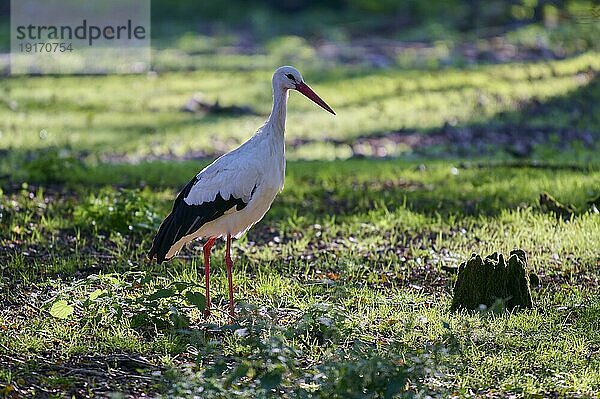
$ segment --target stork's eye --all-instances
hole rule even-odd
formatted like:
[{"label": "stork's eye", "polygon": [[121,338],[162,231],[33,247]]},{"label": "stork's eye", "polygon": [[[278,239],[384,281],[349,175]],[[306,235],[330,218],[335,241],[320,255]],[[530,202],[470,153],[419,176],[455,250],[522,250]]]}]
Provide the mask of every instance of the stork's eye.
[{"label": "stork's eye", "polygon": [[286,74],[285,76],[292,80],[292,81],[296,82],[296,81],[295,77],[291,74]]}]

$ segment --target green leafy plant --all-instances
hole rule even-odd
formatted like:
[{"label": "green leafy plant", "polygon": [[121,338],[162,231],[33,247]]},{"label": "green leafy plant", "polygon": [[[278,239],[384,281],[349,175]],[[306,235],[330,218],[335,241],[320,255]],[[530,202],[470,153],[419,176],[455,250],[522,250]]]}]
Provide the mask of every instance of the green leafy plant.
[{"label": "green leafy plant", "polygon": [[50,314],[54,317],[61,319],[66,319],[72,315],[74,310],[73,306],[69,305],[66,300],[57,300],[52,306],[50,310]]},{"label": "green leafy plant", "polygon": [[191,282],[175,281],[163,286],[158,285],[147,273],[132,273],[125,276],[134,276],[133,280],[112,275],[89,276],[82,286],[72,287],[73,291],[82,290],[89,293],[88,287],[98,287],[89,294],[79,295],[75,292],[69,293],[76,298],[71,305],[64,298],[54,301],[49,311],[52,316],[61,319],[66,319],[75,314],[82,324],[109,325],[127,318],[132,326],[151,330],[189,327],[190,321],[190,311],[195,309],[201,311],[205,310],[206,300],[197,283]]},{"label": "green leafy plant", "polygon": [[[312,378],[319,383],[318,397],[323,398],[381,398],[404,397],[399,394],[406,389],[408,376],[413,377],[418,374],[415,369],[410,370],[401,359],[392,355],[387,357],[376,353],[363,353],[353,350],[350,354],[323,364],[317,368],[319,372]],[[405,392],[405,396],[412,396],[410,392]],[[327,378],[315,378],[323,375]]]},{"label": "green leafy plant", "polygon": [[141,327],[149,325],[160,326],[165,327],[170,326],[176,328],[184,328],[188,327],[190,322],[189,317],[185,312],[186,309],[194,308],[203,311],[206,306],[206,298],[204,294],[196,290],[198,286],[194,283],[182,282],[175,281],[163,288],[158,288],[148,294],[142,295],[135,299],[132,304],[138,311],[132,316],[131,321],[132,325]]},{"label": "green leafy plant", "polygon": [[307,341],[311,341],[315,340],[320,343],[331,342],[338,342],[345,339],[350,332],[351,328],[346,322],[348,316],[343,309],[338,306],[326,303],[317,303],[310,306],[296,325],[293,333],[297,336],[303,336]]},{"label": "green leafy plant", "polygon": [[131,234],[145,232],[153,230],[158,226],[160,220],[142,191],[137,189],[127,189],[115,190],[111,188],[105,188],[96,194],[92,194],[86,201],[76,207],[74,211],[75,224],[82,229],[89,229],[91,225],[95,231],[103,231],[118,232],[122,234]]},{"label": "green leafy plant", "polygon": [[306,355],[300,347],[294,344],[295,337],[294,328],[273,325],[269,320],[256,315],[248,315],[247,319],[242,316],[238,325],[221,328],[220,333],[228,335],[238,349],[235,353],[225,354],[219,345],[205,345],[199,349],[198,363],[211,366],[201,366],[197,373],[188,372],[183,376],[178,376],[171,386],[170,397],[186,397],[194,393],[202,392],[202,398],[220,398],[234,395],[241,398],[270,397],[276,393],[284,397],[313,398],[386,398],[413,397],[422,389],[419,380],[438,369],[436,358],[439,348],[431,347],[413,354],[406,361],[395,353],[381,353],[374,345],[358,340],[349,347],[340,347],[331,353],[326,353],[318,364],[306,364],[301,361]]}]

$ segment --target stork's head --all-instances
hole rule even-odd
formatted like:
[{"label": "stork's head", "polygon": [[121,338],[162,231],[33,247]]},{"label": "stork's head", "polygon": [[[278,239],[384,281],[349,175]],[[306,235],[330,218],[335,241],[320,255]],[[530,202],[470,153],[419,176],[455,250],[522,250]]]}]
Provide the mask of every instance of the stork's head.
[{"label": "stork's head", "polygon": [[272,78],[273,88],[276,90],[296,90],[298,91],[323,108],[329,112],[335,115],[335,113],[328,104],[317,95],[304,81],[299,71],[295,68],[291,66],[282,66],[275,71]]}]

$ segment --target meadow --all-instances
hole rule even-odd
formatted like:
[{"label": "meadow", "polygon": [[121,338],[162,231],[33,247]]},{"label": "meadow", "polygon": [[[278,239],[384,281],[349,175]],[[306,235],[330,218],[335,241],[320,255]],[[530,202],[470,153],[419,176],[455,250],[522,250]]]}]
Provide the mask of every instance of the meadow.
[{"label": "meadow", "polygon": [[[178,190],[213,157],[245,141],[270,113],[270,76],[280,54],[208,56],[201,51],[207,39],[187,39],[179,43],[185,57],[168,49],[156,49],[157,71],[142,75],[96,76],[6,76],[0,84],[0,397],[200,397],[378,398],[407,397],[597,397],[600,390],[600,203],[599,120],[600,89],[596,75],[600,69],[600,54],[592,51],[565,59],[474,65],[399,66],[383,69],[297,62],[307,82],[338,112],[334,118],[292,93],[287,120],[288,164],[286,186],[263,221],[234,244],[237,319],[229,324],[222,242],[213,253],[213,316],[204,320],[201,242],[192,245],[170,264],[150,264],[144,258],[160,220],[168,213]],[[529,272],[539,280],[532,288],[535,308],[509,314],[500,307],[471,312],[449,313],[456,267],[473,253],[509,252],[516,247],[527,252]],[[205,102],[250,108],[250,114],[181,111],[190,99],[201,94]],[[576,210],[564,219],[540,207],[539,198],[544,191]]]}]

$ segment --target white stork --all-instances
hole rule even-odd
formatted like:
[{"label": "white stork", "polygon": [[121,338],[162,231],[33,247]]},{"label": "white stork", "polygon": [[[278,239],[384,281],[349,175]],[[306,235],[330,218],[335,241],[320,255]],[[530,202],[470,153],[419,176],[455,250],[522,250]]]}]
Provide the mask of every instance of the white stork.
[{"label": "white stork", "polygon": [[226,238],[226,250],[225,259],[229,290],[229,309],[232,319],[234,315],[232,272],[233,264],[230,253],[231,237],[238,238],[263,217],[269,209],[274,199],[284,186],[285,168],[285,142],[284,137],[287,101],[290,89],[297,90],[329,112],[335,115],[334,111],[306,84],[298,70],[290,66],[282,66],[275,71],[272,78],[273,102],[272,112],[264,125],[248,140],[239,147],[220,157],[197,174],[183,189],[178,195],[171,212],[162,223],[155,237],[148,255],[150,260],[156,259],[158,264],[175,256],[185,244],[195,239],[206,238],[203,248],[205,271],[206,317],[210,314],[209,278],[210,274],[210,251],[216,240],[221,237]]}]

